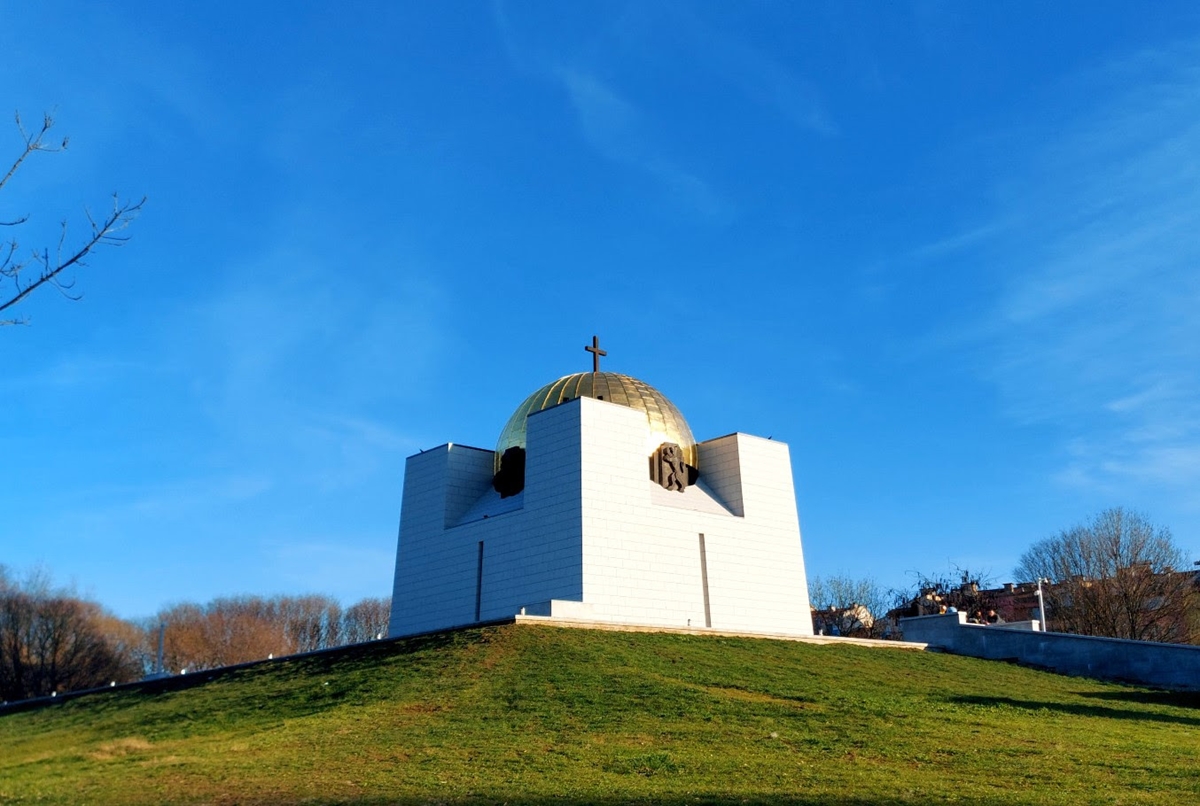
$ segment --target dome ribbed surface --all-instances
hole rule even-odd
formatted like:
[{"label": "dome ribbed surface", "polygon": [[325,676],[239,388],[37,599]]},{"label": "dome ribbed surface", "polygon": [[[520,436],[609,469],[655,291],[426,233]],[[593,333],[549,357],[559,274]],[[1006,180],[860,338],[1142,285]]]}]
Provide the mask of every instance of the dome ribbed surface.
[{"label": "dome ribbed surface", "polygon": [[637,379],[617,373],[599,372],[585,372],[566,376],[544,386],[533,393],[515,410],[502,431],[496,447],[496,466],[498,471],[500,457],[507,448],[516,446],[524,448],[526,444],[526,419],[530,414],[578,397],[588,397],[632,408],[645,414],[647,422],[647,457],[663,442],[672,442],[681,446],[688,464],[698,469],[698,459],[695,441],[689,426],[679,410],[657,389]]}]

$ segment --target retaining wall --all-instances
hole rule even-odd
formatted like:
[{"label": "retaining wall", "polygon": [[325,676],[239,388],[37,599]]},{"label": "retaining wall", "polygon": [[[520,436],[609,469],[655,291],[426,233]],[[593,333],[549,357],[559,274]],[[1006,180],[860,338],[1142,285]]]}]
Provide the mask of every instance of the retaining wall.
[{"label": "retaining wall", "polygon": [[1076,635],[1041,631],[1037,622],[1006,625],[978,625],[966,623],[966,613],[900,619],[905,641],[916,641],[957,654],[987,659],[1013,661],[1066,674],[1180,690],[1200,690],[1200,646],[1170,644]]}]

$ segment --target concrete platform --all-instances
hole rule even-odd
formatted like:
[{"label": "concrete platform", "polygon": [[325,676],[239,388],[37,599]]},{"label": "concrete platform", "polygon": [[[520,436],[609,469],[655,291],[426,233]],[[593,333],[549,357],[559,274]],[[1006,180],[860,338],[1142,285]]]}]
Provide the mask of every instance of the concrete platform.
[{"label": "concrete platform", "polygon": [[929,647],[926,643],[820,635],[809,636],[781,633],[723,630],[695,627],[674,627],[658,625],[645,625],[520,614],[512,617],[512,623],[520,625],[630,632],[664,633],[713,637],[737,637],[789,641],[823,645],[851,645],[872,648],[924,651]]}]

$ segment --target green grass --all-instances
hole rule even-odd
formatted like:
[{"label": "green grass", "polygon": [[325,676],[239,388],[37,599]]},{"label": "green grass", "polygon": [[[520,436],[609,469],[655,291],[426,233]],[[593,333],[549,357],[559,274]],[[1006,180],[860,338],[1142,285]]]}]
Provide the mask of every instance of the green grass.
[{"label": "green grass", "polygon": [[1200,698],[1068,678],[1003,664],[930,653],[715,637],[574,630],[512,625],[402,642],[385,642],[314,657],[264,664],[202,679],[203,675],[69,700],[46,708],[0,715],[0,803],[158,804],[357,803],[762,803],[1179,804],[1200,802]]}]

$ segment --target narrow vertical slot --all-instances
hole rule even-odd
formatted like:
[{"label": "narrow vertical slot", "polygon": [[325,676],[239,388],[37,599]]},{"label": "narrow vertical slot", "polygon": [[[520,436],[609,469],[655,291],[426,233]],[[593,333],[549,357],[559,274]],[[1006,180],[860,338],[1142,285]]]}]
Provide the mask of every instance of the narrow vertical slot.
[{"label": "narrow vertical slot", "polygon": [[483,571],[484,549],[484,542],[479,540],[478,547],[477,570],[477,575],[475,597],[475,622],[481,621],[481,608],[482,586]]},{"label": "narrow vertical slot", "polygon": [[712,628],[709,588],[707,569],[705,539],[705,534],[699,533],[699,546],[704,612],[705,624],[706,628]]}]

